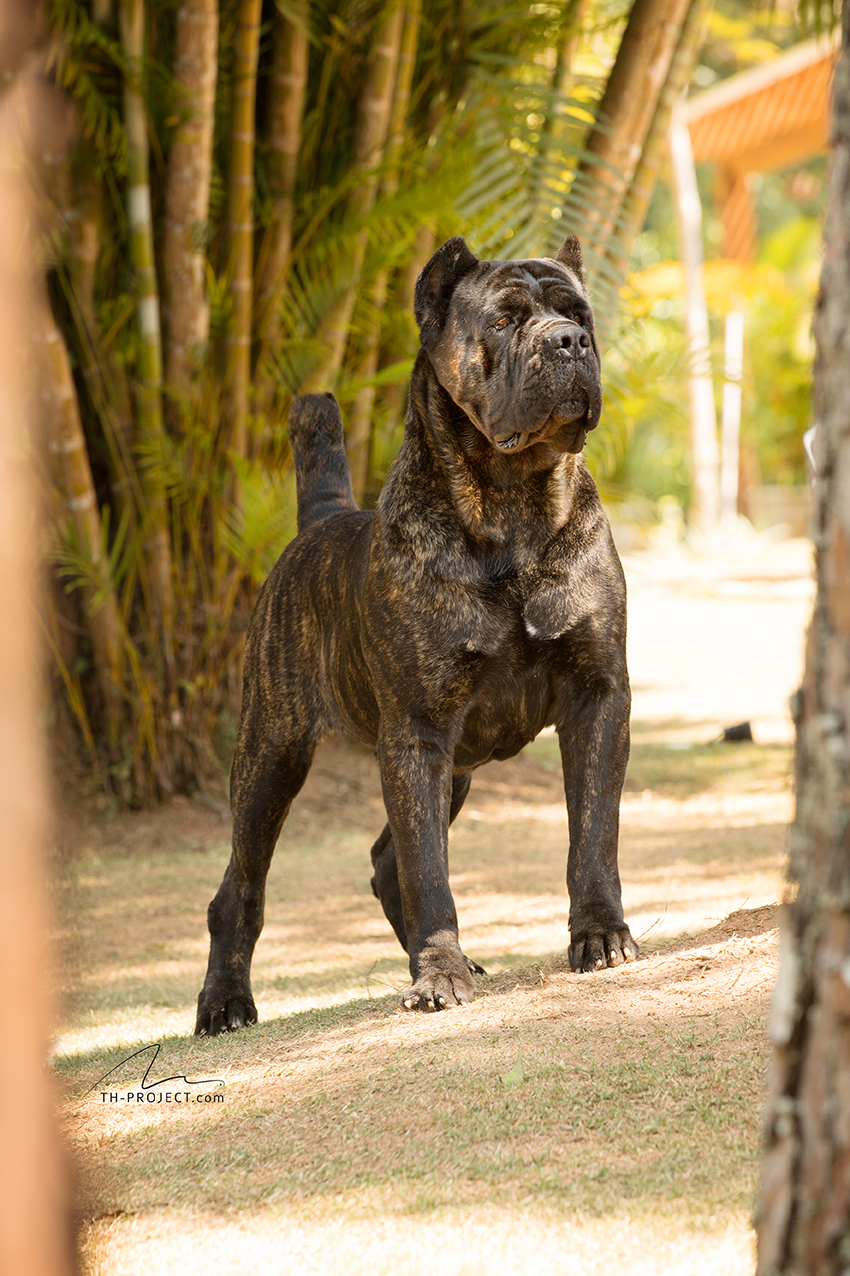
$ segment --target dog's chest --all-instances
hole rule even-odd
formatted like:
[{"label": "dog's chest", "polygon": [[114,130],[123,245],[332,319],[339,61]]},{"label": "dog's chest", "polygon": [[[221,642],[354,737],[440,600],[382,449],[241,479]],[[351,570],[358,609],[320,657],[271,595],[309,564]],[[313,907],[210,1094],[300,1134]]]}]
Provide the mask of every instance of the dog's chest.
[{"label": "dog's chest", "polygon": [[462,733],[455,755],[456,765],[476,766],[492,757],[503,758],[512,756],[530,742],[551,719],[557,678],[550,651],[521,635],[498,655],[481,658],[477,677],[469,699]]},{"label": "dog's chest", "polygon": [[551,581],[541,581],[527,573],[518,575],[494,575],[477,585],[464,590],[454,613],[454,639],[464,651],[487,657],[505,657],[510,651],[520,663],[534,663],[539,653],[539,646],[561,636],[568,628],[570,616],[569,598],[566,581],[559,581],[556,588]]}]

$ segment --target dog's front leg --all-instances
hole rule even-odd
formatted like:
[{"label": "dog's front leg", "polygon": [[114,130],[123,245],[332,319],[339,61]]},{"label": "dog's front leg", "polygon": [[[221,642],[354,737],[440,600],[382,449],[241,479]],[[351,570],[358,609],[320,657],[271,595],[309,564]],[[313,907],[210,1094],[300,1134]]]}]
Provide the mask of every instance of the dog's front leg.
[{"label": "dog's front leg", "polygon": [[569,821],[570,844],[566,879],[570,896],[570,936],[569,959],[573,971],[591,971],[633,960],[639,950],[624,920],[618,864],[619,806],[629,753],[630,692],[624,663],[621,670],[586,676],[566,689],[558,729]]},{"label": "dog's front leg", "polygon": [[382,729],[378,752],[384,800],[395,845],[405,933],[413,983],[401,996],[405,1009],[438,1010],[472,1001],[476,996],[471,964],[459,948],[457,916],[448,880],[448,832],[452,785],[453,756],[445,744],[409,723]]}]

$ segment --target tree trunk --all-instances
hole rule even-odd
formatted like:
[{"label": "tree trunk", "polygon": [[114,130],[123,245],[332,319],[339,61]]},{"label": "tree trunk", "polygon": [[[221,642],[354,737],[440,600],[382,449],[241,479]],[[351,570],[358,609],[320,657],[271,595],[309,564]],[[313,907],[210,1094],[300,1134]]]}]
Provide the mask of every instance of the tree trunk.
[{"label": "tree trunk", "polygon": [[786,907],[781,929],[780,966],[770,1027],[774,1048],[770,1071],[770,1100],[757,1217],[759,1276],[840,1276],[850,1266],[850,6],[844,6],[842,55],[834,80],[832,161],[824,263],[815,323],[816,342],[815,400],[818,425],[815,529],[817,595],[807,645],[803,688],[797,700],[797,801],[791,840],[790,876],[798,882],[796,899]]},{"label": "tree trunk", "polygon": [[173,139],[168,164],[163,254],[165,282],[167,334],[165,373],[168,390],[179,397],[188,392],[191,371],[198,363],[209,336],[209,308],[205,287],[206,241],[211,173],[218,42],[219,0],[182,0],[177,16],[175,75],[179,97],[178,108],[184,116]]},{"label": "tree trunk", "polygon": [[229,394],[231,447],[238,457],[247,455],[247,430],[249,403],[251,342],[253,299],[253,216],[255,125],[257,68],[262,0],[241,0],[237,29],[230,142],[230,165],[227,212],[229,289],[231,294],[232,310],[227,339],[227,375]]},{"label": "tree trunk", "polygon": [[[418,277],[433,254],[436,244],[435,232],[428,226],[422,225],[417,233],[415,244],[409,263],[402,272],[395,301],[396,306],[400,309],[412,312],[415,287]],[[408,387],[406,383],[398,382],[387,387],[383,399],[386,428],[391,433],[401,422],[405,412]]]},{"label": "tree trunk", "polygon": [[592,154],[580,164],[575,181],[593,193],[592,205],[588,210],[584,234],[589,243],[599,251],[604,251],[616,229],[618,215],[639,163],[654,114],[691,0],[635,0],[597,112],[597,122],[590,133],[584,148]]},{"label": "tree trunk", "polygon": [[309,43],[307,32],[308,12],[305,8],[302,23],[295,25],[276,10],[274,17],[270,105],[268,121],[269,181],[273,203],[272,219],[266,233],[259,266],[261,281],[258,302],[257,335],[261,343],[258,365],[261,379],[265,380],[264,366],[267,352],[277,344],[280,334],[280,306],[292,244],[292,232],[295,208],[294,201],[308,69]]},{"label": "tree trunk", "polygon": [[625,278],[633,242],[643,228],[662,161],[666,152],[673,109],[688,88],[702,43],[706,22],[714,0],[691,0],[688,10],[644,144],[641,157],[623,201],[623,205],[607,254],[618,274]]},{"label": "tree trunk", "polygon": [[[403,15],[403,27],[387,148],[383,189],[387,197],[392,197],[397,190],[418,40],[421,14],[421,0],[409,0]],[[355,397],[349,417],[347,447],[352,476],[352,485],[356,500],[361,503],[368,476],[372,420],[375,398],[375,388],[374,384],[364,386]],[[373,377],[377,371],[380,351],[381,323],[388,290],[388,270],[381,270],[376,277],[371,290],[369,323],[366,350],[358,372],[363,377]]]},{"label": "tree trunk", "polygon": [[388,0],[378,21],[368,77],[359,104],[353,163],[363,174],[348,204],[348,215],[358,228],[351,259],[346,270],[345,287],[338,301],[321,325],[317,337],[326,347],[326,354],[305,380],[300,392],[317,392],[331,388],[341,369],[348,339],[348,332],[366,253],[368,234],[363,223],[374,207],[379,185],[378,168],[382,160],[389,127],[393,92],[395,87],[404,10],[399,0]]},{"label": "tree trunk", "polygon": [[[127,200],[131,256],[138,289],[137,314],[139,333],[137,408],[140,443],[155,453],[163,445],[165,434],[162,406],[162,358],[159,295],[155,264],[149,177],[149,148],[146,115],[142,92],[145,22],[144,0],[121,0],[119,14],[122,45],[127,65],[124,87],[124,110],[128,152],[128,179]],[[156,484],[146,474],[151,575],[154,610],[160,628],[170,717],[173,725],[180,725],[174,643],[174,598],[167,504]]]}]

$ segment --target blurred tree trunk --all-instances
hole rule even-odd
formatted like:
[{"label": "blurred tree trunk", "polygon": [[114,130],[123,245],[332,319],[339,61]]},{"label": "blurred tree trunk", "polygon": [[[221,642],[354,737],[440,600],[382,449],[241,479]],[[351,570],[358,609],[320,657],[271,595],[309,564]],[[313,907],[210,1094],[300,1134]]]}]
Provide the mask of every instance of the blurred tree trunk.
[{"label": "blurred tree trunk", "polygon": [[95,155],[84,153],[75,164],[64,162],[59,180],[59,200],[68,234],[67,268],[70,291],[67,298],[75,321],[77,340],[76,353],[87,390],[102,422],[109,450],[110,486],[119,516],[130,529],[136,526],[140,507],[139,492],[134,490],[135,468],[132,456],[133,426],[132,399],[125,366],[104,350],[95,302],[98,262],[103,239],[103,185],[94,177]]},{"label": "blurred tree trunk", "polygon": [[591,155],[581,160],[573,187],[587,192],[588,214],[584,234],[597,251],[605,251],[617,231],[618,215],[641,158],[659,98],[692,0],[635,0],[596,116],[597,122],[591,130],[584,147]]},{"label": "blurred tree trunk", "polygon": [[615,235],[608,245],[607,254],[618,274],[625,277],[633,243],[643,228],[660,168],[669,143],[669,131],[673,110],[690,83],[702,43],[706,23],[714,0],[691,0],[645,140],[640,160],[625,195]]},{"label": "blurred tree trunk", "polygon": [[[234,67],[234,81],[230,136],[230,161],[227,214],[228,270],[232,309],[227,338],[227,378],[229,395],[231,448],[238,457],[247,456],[247,430],[249,402],[253,298],[253,214],[256,87],[262,0],[240,0]],[[238,494],[238,484],[233,489]]]},{"label": "blurred tree trunk", "polygon": [[309,7],[305,6],[301,23],[292,23],[278,10],[274,15],[270,105],[268,117],[269,181],[273,204],[272,217],[260,255],[259,269],[260,279],[257,322],[257,336],[261,344],[257,370],[267,398],[270,390],[265,364],[267,355],[279,341],[281,331],[280,306],[292,244],[292,231],[295,212],[295,193],[309,58],[309,41],[307,31]]},{"label": "blurred tree trunk", "polygon": [[844,6],[842,56],[834,79],[832,160],[824,262],[815,323],[816,340],[815,401],[818,425],[815,529],[817,595],[807,644],[804,680],[797,706],[797,796],[789,873],[798,883],[796,898],[785,907],[781,933],[780,966],[770,1027],[774,1048],[770,1069],[770,1097],[757,1217],[759,1276],[843,1276],[850,1264],[850,6]]},{"label": "blurred tree trunk", "polygon": [[76,1271],[71,1200],[48,1066],[52,1014],[49,936],[52,926],[46,888],[50,798],[43,737],[43,673],[38,621],[42,574],[40,501],[33,471],[34,426],[28,382],[35,319],[33,264],[39,259],[32,229],[36,213],[28,194],[17,113],[28,119],[26,138],[36,155],[48,146],[57,121],[45,107],[43,88],[27,78],[8,88],[13,71],[9,45],[21,37],[26,52],[26,11],[35,14],[35,5],[0,0],[0,57],[4,98],[0,105],[0,599],[0,811],[0,953],[6,994],[16,1009],[16,1022],[0,1056],[0,1271],[31,1276],[70,1276]]},{"label": "blurred tree trunk", "polygon": [[379,172],[389,127],[393,94],[397,78],[397,69],[404,12],[400,0],[387,0],[377,25],[367,80],[358,105],[358,115],[353,161],[362,174],[348,203],[348,214],[358,227],[352,257],[345,270],[345,287],[338,301],[324,320],[317,335],[326,348],[326,354],[306,378],[300,392],[317,392],[331,388],[342,366],[349,334],[349,327],[365,258],[368,236],[364,223],[374,206],[379,186]]},{"label": "blurred tree trunk", "polygon": [[[403,11],[403,27],[386,152],[385,174],[383,182],[384,194],[390,199],[397,191],[418,41],[421,15],[421,0],[409,0]],[[373,384],[364,386],[355,397],[349,416],[347,443],[355,499],[361,503],[368,476],[372,420],[376,391]],[[380,351],[381,323],[387,296],[389,272],[384,268],[375,278],[369,299],[370,309],[365,353],[358,370],[360,376],[372,378],[377,371]]]},{"label": "blurred tree trunk", "polygon": [[[165,445],[165,430],[162,406],[162,357],[159,294],[155,262],[149,177],[149,146],[146,115],[142,92],[143,63],[145,47],[145,10],[143,0],[120,0],[119,14],[122,45],[127,65],[124,86],[124,117],[127,134],[128,164],[127,202],[131,255],[138,290],[137,319],[140,337],[138,368],[137,411],[140,443],[154,455]],[[148,499],[149,537],[153,610],[159,625],[165,668],[165,680],[170,717],[174,726],[180,724],[174,640],[174,597],[168,511],[165,498],[147,469],[143,475]]]},{"label": "blurred tree trunk", "polygon": [[165,283],[167,334],[165,376],[169,391],[181,397],[188,392],[191,370],[197,366],[209,336],[209,307],[206,295],[205,272],[217,67],[219,10],[218,0],[182,0],[177,13],[175,77],[181,120],[169,152],[163,252]]}]

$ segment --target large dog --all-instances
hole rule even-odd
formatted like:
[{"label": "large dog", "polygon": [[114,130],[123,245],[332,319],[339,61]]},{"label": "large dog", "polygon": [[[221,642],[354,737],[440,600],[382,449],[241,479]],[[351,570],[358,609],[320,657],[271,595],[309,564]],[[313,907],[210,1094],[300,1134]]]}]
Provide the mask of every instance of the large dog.
[{"label": "large dog", "polygon": [[409,958],[412,984],[401,996],[404,1008],[438,1010],[473,1000],[478,966],[461,951],[448,873],[448,830],[468,794],[472,770],[489,760],[512,757],[545,726],[554,724],[560,741],[569,821],[570,964],[585,972],[633,960],[638,949],[624,921],[617,861],[619,801],[628,757],[630,696],[625,655],[625,583],[609,527],[581,452],[601,413],[600,363],[578,241],[569,236],[555,259],[480,261],[458,237],[439,248],[416,283],[415,308],[422,344],[413,370],[404,442],[373,513],[358,511],[353,498],[339,411],[333,396],[307,396],[293,402],[289,424],[297,477],[299,533],[276,564],[259,597],[247,636],[242,714],[232,769],[233,854],[221,885],[209,908],[210,962],[198,1006],[196,1033],[212,1035],[257,1021],[250,981],[251,957],[263,923],[265,881],[280,829],[323,735],[340,729],[376,749],[388,822],[372,849],[373,889]]}]

